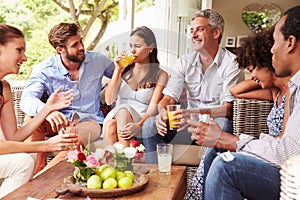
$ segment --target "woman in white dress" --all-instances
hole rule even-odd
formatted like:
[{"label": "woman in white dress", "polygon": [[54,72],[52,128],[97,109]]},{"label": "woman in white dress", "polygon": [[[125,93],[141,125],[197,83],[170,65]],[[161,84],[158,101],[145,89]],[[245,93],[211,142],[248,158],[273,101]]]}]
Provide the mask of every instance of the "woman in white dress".
[{"label": "woman in white dress", "polygon": [[144,26],[134,29],[130,35],[130,51],[134,57],[134,61],[125,68],[120,66],[118,62],[121,58],[125,56],[123,53],[115,59],[115,68],[113,76],[106,89],[105,96],[106,103],[110,105],[116,101],[116,105],[114,109],[108,113],[104,121],[103,127],[104,135],[104,145],[111,144],[119,141],[128,146],[131,138],[137,135],[141,131],[141,127],[143,123],[148,117],[156,114],[157,110],[157,104],[162,97],[162,91],[168,79],[168,76],[166,72],[160,69],[159,62],[157,56],[157,46],[155,36],[151,29]]}]

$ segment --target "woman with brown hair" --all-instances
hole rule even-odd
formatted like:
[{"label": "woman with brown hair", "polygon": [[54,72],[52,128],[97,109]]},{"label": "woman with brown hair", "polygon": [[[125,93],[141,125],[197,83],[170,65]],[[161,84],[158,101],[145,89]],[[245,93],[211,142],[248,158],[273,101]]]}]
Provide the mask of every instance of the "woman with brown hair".
[{"label": "woman with brown hair", "polygon": [[22,142],[31,135],[34,130],[38,128],[50,112],[68,107],[72,103],[73,97],[73,91],[71,90],[61,93],[62,88],[58,88],[49,98],[44,107],[34,119],[19,129],[17,127],[16,118],[13,106],[13,100],[9,83],[2,78],[9,74],[17,74],[23,62],[27,60],[25,53],[26,46],[23,33],[18,29],[12,26],[0,24],[0,130],[1,128],[0,137],[0,179],[4,179],[0,187],[0,198],[16,189],[28,181],[32,177],[35,164],[35,156],[27,153],[40,152],[50,152],[68,150],[70,146],[78,143],[78,139],[76,135],[71,133],[56,136],[46,141],[34,142]]}]

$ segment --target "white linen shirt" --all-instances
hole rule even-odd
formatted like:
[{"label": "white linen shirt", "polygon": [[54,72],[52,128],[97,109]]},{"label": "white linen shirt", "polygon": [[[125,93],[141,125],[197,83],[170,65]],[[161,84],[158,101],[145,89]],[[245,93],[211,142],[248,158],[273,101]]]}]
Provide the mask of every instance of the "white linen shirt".
[{"label": "white linen shirt", "polygon": [[226,102],[231,102],[236,99],[230,94],[230,88],[244,79],[244,71],[239,69],[235,58],[236,56],[224,48],[219,48],[219,49],[213,62],[206,70],[205,74],[202,73],[202,65],[199,53],[195,52],[186,55],[177,59],[175,67],[171,68],[170,75],[166,88],[163,90],[163,94],[173,97],[178,102],[184,87],[184,85],[187,89],[188,108],[193,109],[218,107],[222,105]]},{"label": "white linen shirt", "polygon": [[289,85],[291,97],[289,103],[290,113],[283,136],[280,138],[276,138],[267,134],[261,134],[258,140],[253,137],[248,135],[242,134],[240,135],[240,139],[237,143],[237,152],[248,154],[263,160],[275,166],[280,167],[284,161],[288,159],[292,156],[300,153],[300,69],[290,80]]}]

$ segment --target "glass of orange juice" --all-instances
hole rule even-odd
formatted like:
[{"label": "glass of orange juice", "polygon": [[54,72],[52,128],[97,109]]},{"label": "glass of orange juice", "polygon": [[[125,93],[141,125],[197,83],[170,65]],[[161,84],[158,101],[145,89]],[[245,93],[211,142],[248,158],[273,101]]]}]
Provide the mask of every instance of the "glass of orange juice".
[{"label": "glass of orange juice", "polygon": [[124,68],[131,64],[134,60],[135,58],[132,53],[131,54],[128,50],[123,52],[125,54],[124,57],[121,58],[118,62],[119,65]]},{"label": "glass of orange juice", "polygon": [[179,125],[174,124],[174,122],[180,122],[180,119],[176,120],[172,120],[172,119],[174,116],[174,112],[180,109],[181,107],[181,105],[180,104],[177,104],[173,105],[167,105],[167,109],[169,124],[169,129],[171,130],[175,130],[179,128],[181,126]]}]

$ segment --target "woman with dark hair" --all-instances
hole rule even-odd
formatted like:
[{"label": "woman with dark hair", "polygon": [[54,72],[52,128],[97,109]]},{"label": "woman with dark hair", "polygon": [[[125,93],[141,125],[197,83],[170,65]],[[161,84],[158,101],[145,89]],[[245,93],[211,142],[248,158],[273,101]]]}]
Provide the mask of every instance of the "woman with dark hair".
[{"label": "woman with dark hair", "polygon": [[124,53],[117,57],[115,61],[115,68],[113,76],[108,85],[105,94],[106,103],[109,105],[116,101],[116,107],[105,117],[103,132],[104,130],[104,144],[112,144],[119,141],[128,146],[131,138],[137,135],[140,130],[143,123],[148,117],[156,114],[157,110],[157,104],[162,97],[162,91],[168,79],[168,76],[166,72],[160,69],[159,62],[157,57],[158,51],[155,36],[151,29],[144,26],[134,29],[130,35],[130,53],[132,53],[134,57],[134,61],[125,68],[119,65],[118,61],[125,56]]},{"label": "woman with dark hair", "polygon": [[240,67],[248,69],[251,73],[252,79],[243,81],[232,87],[230,91],[232,95],[238,98],[255,99],[274,101],[273,107],[268,117],[267,122],[269,130],[269,134],[273,136],[279,136],[284,130],[284,123],[289,115],[287,111],[288,109],[289,92],[288,87],[288,82],[291,77],[283,77],[285,78],[276,77],[272,63],[272,56],[271,49],[274,43],[273,35],[274,29],[272,28],[266,31],[261,32],[251,37],[246,38],[237,52],[237,61]]},{"label": "woman with dark hair", "polygon": [[32,142],[22,142],[31,135],[34,130],[38,128],[50,112],[68,107],[72,103],[73,97],[73,91],[71,90],[61,93],[62,87],[58,88],[49,98],[44,107],[34,119],[19,129],[17,127],[16,118],[13,106],[13,100],[9,83],[2,78],[9,74],[17,74],[23,62],[27,60],[25,53],[26,46],[23,33],[18,29],[12,26],[0,24],[0,130],[0,179],[4,179],[0,187],[0,198],[11,192],[30,180],[33,174],[35,163],[35,155],[27,153],[40,152],[50,152],[68,150],[70,146],[78,143],[78,138],[75,133],[65,134],[54,137],[46,141]]}]

